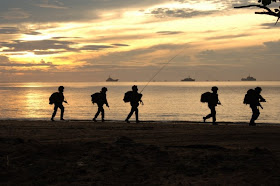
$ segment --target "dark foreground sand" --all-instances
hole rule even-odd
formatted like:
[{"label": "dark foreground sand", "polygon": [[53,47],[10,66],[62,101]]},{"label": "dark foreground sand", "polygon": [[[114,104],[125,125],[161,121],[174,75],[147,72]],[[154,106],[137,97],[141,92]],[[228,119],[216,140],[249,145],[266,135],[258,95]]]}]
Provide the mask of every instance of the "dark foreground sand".
[{"label": "dark foreground sand", "polygon": [[250,127],[245,124],[222,123],[219,127],[208,124],[184,122],[169,122],[165,123],[149,122],[140,124],[119,122],[96,123],[84,121],[54,122],[44,121],[0,121],[0,185],[280,185],[280,126],[264,124],[256,127]]}]

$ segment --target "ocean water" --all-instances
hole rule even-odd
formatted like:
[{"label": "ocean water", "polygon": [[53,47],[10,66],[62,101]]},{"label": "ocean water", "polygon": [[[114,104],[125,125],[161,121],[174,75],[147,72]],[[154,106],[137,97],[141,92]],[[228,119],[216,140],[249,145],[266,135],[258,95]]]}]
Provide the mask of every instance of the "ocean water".
[{"label": "ocean water", "polygon": [[[251,116],[251,110],[248,105],[243,105],[243,98],[248,89],[258,86],[263,87],[262,96],[268,101],[262,104],[264,109],[260,109],[261,114],[257,122],[266,123],[279,123],[278,119],[280,114],[280,82],[276,81],[236,82],[215,82],[152,82],[142,91],[144,104],[139,106],[139,119],[145,121],[202,121],[202,117],[206,115],[210,112],[206,104],[200,102],[200,97],[203,92],[210,91],[212,86],[219,86],[218,92],[220,101],[222,102],[222,106],[217,106],[217,121],[230,122],[248,122]],[[62,85],[65,87],[64,94],[69,104],[64,104],[65,108],[65,119],[74,120],[91,120],[97,110],[97,106],[91,103],[91,94],[98,92],[104,86],[108,87],[107,98],[111,109],[104,106],[105,110],[105,119],[123,121],[126,117],[130,110],[130,104],[122,101],[125,92],[131,90],[131,85],[137,85],[140,92],[146,84],[146,82],[70,82],[66,83],[0,83],[0,119],[17,119],[40,120],[49,120],[53,111],[53,105],[48,104],[50,95],[57,90],[58,86]],[[55,119],[59,119],[60,109]],[[134,114],[130,120],[135,120]]]}]

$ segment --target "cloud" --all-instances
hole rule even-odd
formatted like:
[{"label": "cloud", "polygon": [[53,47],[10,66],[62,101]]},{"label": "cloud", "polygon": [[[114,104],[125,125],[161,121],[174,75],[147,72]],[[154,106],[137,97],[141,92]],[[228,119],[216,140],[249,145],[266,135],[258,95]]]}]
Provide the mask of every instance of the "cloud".
[{"label": "cloud", "polygon": [[17,21],[21,20],[19,21],[25,20],[31,17],[31,14],[29,12],[25,11],[20,8],[11,8],[10,10],[9,8],[7,12],[6,10],[0,13],[0,18],[3,18],[1,19],[6,21],[4,22],[14,21],[18,20]]},{"label": "cloud", "polygon": [[16,34],[20,33],[20,30],[18,28],[14,27],[1,27],[0,30],[0,34]]},{"label": "cloud", "polygon": [[48,22],[46,23],[55,22],[61,22],[84,21],[91,20],[99,18],[100,13],[106,11],[116,11],[121,12],[123,8],[128,9],[130,8],[135,9],[140,9],[144,7],[152,6],[159,3],[167,2],[170,0],[129,0],[131,1],[123,0],[30,0],[26,1],[20,0],[2,0],[0,3],[0,18],[1,16],[0,23],[7,23],[36,22]]},{"label": "cloud", "polygon": [[[153,67],[164,64],[171,58],[176,54],[178,54],[178,50],[182,50],[182,48],[186,48],[190,46],[187,44],[183,45],[169,44],[162,44],[160,45],[156,45],[151,47],[143,48],[127,51],[115,52],[111,52],[107,55],[103,55],[93,59],[87,59],[86,62],[87,62],[86,67],[98,68],[110,69],[111,68],[119,68],[126,69],[131,68],[136,69],[134,68]],[[182,61],[184,62],[190,60],[189,56],[183,54],[178,56],[174,59],[174,64]],[[104,68],[105,65],[108,68]]]},{"label": "cloud", "polygon": [[53,68],[57,65],[55,65],[51,62],[45,62],[43,59],[39,62],[41,63],[20,63],[12,61],[9,61],[11,60],[7,57],[2,55],[0,57],[0,67],[51,67]]},{"label": "cloud", "polygon": [[[260,26],[265,29],[279,29],[280,25],[279,21],[278,24],[275,25],[275,23],[265,23],[261,24]],[[276,22],[277,18],[275,18],[275,22]]]},{"label": "cloud", "polygon": [[22,30],[17,27],[0,27],[0,34],[19,34],[34,35],[39,35],[42,33],[32,30],[25,30],[27,29]]},{"label": "cloud", "polygon": [[68,8],[64,6],[64,3],[57,0],[41,0],[40,3],[39,3],[35,5],[41,8],[45,8],[60,9],[66,9]]},{"label": "cloud", "polygon": [[111,44],[114,46],[131,46],[126,44],[121,44],[115,43],[117,44]]},{"label": "cloud", "polygon": [[114,48],[114,46],[104,45],[88,45],[81,47],[80,50],[100,50],[108,48]]},{"label": "cloud", "polygon": [[208,37],[207,39],[215,40],[226,39],[233,39],[243,37],[247,37],[251,35],[249,34],[238,34],[234,35],[224,35],[220,36]]},{"label": "cloud", "polygon": [[157,34],[164,35],[174,35],[183,33],[185,32],[177,31],[158,31]]},{"label": "cloud", "polygon": [[94,39],[94,42],[99,42],[103,43],[108,42],[113,42],[123,40],[138,40],[150,38],[155,36],[152,34],[129,34],[129,35],[111,36],[101,36],[97,38]]},{"label": "cloud", "polygon": [[10,49],[4,49],[3,52],[23,52],[27,51],[32,52],[37,52],[37,54],[41,52],[51,52],[47,50],[52,50],[52,53],[58,53],[70,51],[76,51],[76,49],[69,46],[76,43],[68,41],[51,40],[47,40],[29,41],[23,41],[17,40],[10,43],[1,43],[0,47],[6,47]]},{"label": "cloud", "polygon": [[154,15],[158,18],[173,17],[185,18],[189,18],[197,16],[206,15],[214,14],[217,11],[199,11],[191,9],[186,8],[178,9],[162,8],[158,8],[151,11],[150,14]]},{"label": "cloud", "polygon": [[196,57],[199,61],[200,64],[210,64],[208,65],[217,64],[227,64],[244,66],[244,67],[248,68],[252,66],[261,66],[264,68],[268,68],[270,65],[270,68],[274,68],[276,67],[272,65],[276,65],[279,66],[278,64],[278,60],[280,56],[280,41],[272,41],[268,42],[264,42],[263,45],[258,45],[250,47],[234,48],[230,49],[212,50],[206,50],[199,52],[196,56]]},{"label": "cloud", "polygon": [[30,30],[30,31],[24,33],[24,34],[29,35],[40,35],[42,33],[39,32]]},{"label": "cloud", "polygon": [[10,62],[9,58],[6,56],[4,56],[0,55],[0,64],[6,63]]}]

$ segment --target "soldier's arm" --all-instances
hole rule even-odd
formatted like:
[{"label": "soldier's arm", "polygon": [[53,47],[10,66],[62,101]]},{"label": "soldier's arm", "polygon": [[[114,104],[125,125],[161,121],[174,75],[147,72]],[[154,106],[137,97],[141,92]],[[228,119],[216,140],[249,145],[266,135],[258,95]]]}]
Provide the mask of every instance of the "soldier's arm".
[{"label": "soldier's arm", "polygon": [[266,102],[266,101],[260,94],[259,97],[260,102]]},{"label": "soldier's arm", "polygon": [[109,107],[109,105],[107,101],[106,94],[104,98],[106,99],[104,101],[107,107]]}]

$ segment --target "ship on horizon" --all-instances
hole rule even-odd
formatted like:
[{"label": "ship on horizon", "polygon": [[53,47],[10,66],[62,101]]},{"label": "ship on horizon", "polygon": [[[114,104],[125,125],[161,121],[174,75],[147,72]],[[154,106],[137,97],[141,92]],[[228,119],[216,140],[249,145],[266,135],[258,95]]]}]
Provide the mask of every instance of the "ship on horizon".
[{"label": "ship on horizon", "polygon": [[194,79],[189,76],[190,77],[180,80],[183,81],[195,81],[195,79]]},{"label": "ship on horizon", "polygon": [[249,75],[247,78],[242,78],[241,81],[256,81],[256,78],[253,77]]},{"label": "ship on horizon", "polygon": [[105,81],[108,82],[116,82],[120,79],[114,79],[109,76],[109,78]]}]

